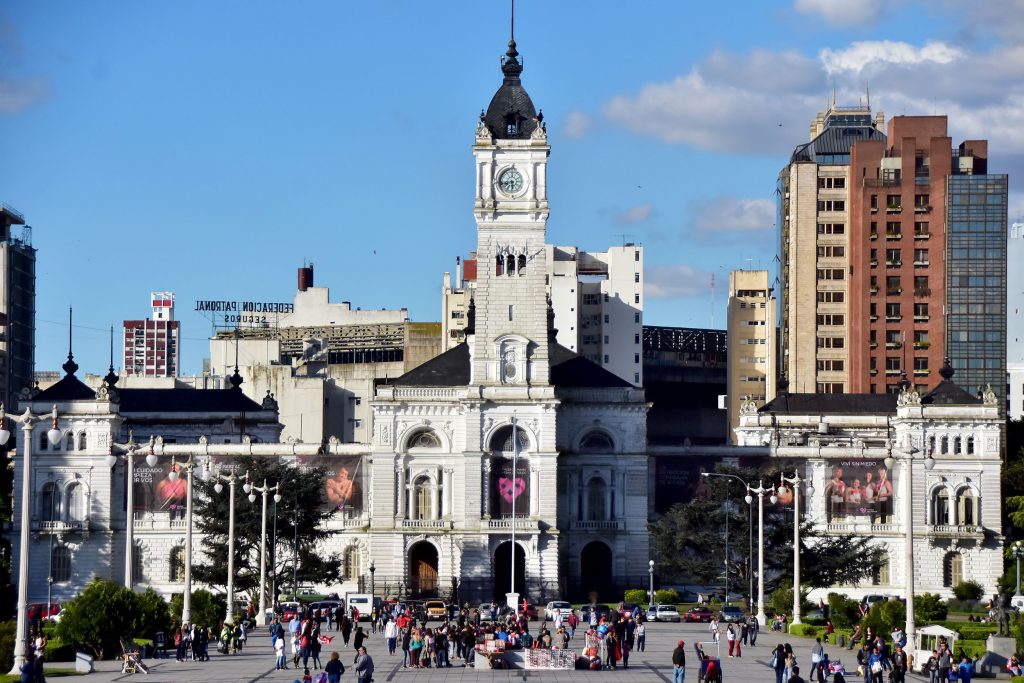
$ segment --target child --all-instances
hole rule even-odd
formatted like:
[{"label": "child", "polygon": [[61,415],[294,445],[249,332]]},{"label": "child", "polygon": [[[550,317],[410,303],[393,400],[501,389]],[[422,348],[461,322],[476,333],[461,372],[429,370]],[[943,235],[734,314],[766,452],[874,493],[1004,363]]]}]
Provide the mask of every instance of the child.
[{"label": "child", "polygon": [[276,656],[276,670],[286,669],[285,652],[285,643],[283,638],[277,638],[274,643],[274,647]]},{"label": "child", "polygon": [[303,677],[301,680],[302,683],[312,683],[312,679],[310,671],[308,668],[305,668]]}]

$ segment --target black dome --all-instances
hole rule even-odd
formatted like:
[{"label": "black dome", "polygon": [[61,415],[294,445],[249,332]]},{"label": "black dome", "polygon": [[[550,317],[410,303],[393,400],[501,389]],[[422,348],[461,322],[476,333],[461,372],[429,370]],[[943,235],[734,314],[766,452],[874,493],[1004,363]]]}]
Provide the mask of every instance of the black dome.
[{"label": "black dome", "polygon": [[539,125],[535,107],[521,83],[520,77],[523,67],[518,58],[515,39],[509,41],[509,47],[502,65],[504,77],[503,83],[493,97],[482,119],[494,138],[505,139],[528,139]]}]

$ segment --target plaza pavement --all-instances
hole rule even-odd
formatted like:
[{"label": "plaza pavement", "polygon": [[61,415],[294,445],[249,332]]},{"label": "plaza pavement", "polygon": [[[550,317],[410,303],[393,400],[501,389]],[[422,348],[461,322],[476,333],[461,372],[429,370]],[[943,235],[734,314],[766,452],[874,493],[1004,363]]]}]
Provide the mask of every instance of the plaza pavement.
[{"label": "plaza pavement", "polygon": [[[648,625],[646,651],[632,653],[628,670],[594,672],[578,671],[495,670],[465,667],[456,659],[451,669],[402,669],[400,653],[388,657],[382,636],[371,634],[365,644],[375,663],[374,683],[437,683],[444,680],[503,682],[538,680],[561,683],[570,681],[672,683],[671,653],[679,639],[685,640],[687,651],[686,683],[697,683],[693,644],[697,639],[703,643],[707,654],[715,656],[715,645],[710,642],[707,624],[677,624],[657,623]],[[186,681],[226,683],[289,683],[301,677],[301,670],[275,671],[273,650],[265,630],[251,634],[243,653],[236,655],[222,655],[213,651],[210,662],[178,662],[173,659],[146,660],[152,673],[140,679],[146,683],[182,683]],[[723,637],[722,645],[723,683],[774,683],[774,673],[768,666],[771,650],[778,642],[790,642],[797,654],[802,676],[806,679],[810,666],[810,640],[785,636],[767,631],[761,631],[756,647],[744,648],[742,658],[728,658]],[[324,646],[321,660],[326,663],[332,651],[339,651],[346,666],[342,681],[356,681],[351,665],[355,654],[351,644],[345,647],[338,632],[332,646]],[[96,662],[97,672],[81,680],[96,683],[131,680],[133,675],[121,674],[118,662]],[[850,669],[855,669],[853,653],[831,644],[825,648],[832,659],[842,659]],[[847,683],[861,683],[855,673],[847,678]],[[582,643],[581,633],[577,632],[573,647]],[[530,629],[537,632],[540,622],[534,622]],[[914,676],[908,678],[916,683],[925,679]],[[60,663],[51,663],[52,668],[67,666]]]}]

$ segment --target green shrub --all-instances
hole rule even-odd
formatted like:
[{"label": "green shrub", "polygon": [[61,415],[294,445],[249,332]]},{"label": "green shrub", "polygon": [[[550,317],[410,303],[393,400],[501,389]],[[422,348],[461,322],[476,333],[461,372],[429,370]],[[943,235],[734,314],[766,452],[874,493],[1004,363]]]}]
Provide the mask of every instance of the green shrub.
[{"label": "green shrub", "polygon": [[655,602],[659,604],[678,604],[680,600],[678,593],[673,589],[663,589],[655,592]]},{"label": "green shrub", "polygon": [[5,671],[10,671],[13,667],[13,653],[15,636],[17,625],[15,620],[0,623],[0,670]]},{"label": "green shrub", "polygon": [[[204,627],[217,627],[223,619],[226,611],[226,601],[224,595],[215,595],[206,590],[200,589],[192,593],[191,608],[192,622]],[[180,626],[183,607],[183,594],[176,594],[172,596],[170,607],[170,629]]]},{"label": "green shrub", "polygon": [[1012,677],[1011,678],[1011,683],[1024,683],[1024,676],[1014,676]]},{"label": "green shrub", "polygon": [[906,621],[906,607],[901,601],[889,600],[882,602],[875,603],[864,620],[865,626],[872,626],[877,634],[889,634],[897,626],[902,627]]},{"label": "green shrub", "polygon": [[832,622],[838,628],[844,628],[851,627],[860,620],[859,602],[839,593],[828,593],[829,616]]},{"label": "green shrub", "polygon": [[624,602],[637,603],[639,604],[646,603],[648,599],[648,592],[644,589],[627,589],[624,594]]},{"label": "green shrub", "polygon": [[[769,599],[770,606],[776,614],[780,613],[788,615],[791,615],[793,608],[793,592],[791,586],[779,586],[772,593]],[[806,599],[806,591],[801,590],[801,611],[804,614],[818,608]]]},{"label": "green shrub", "polygon": [[969,640],[984,640],[990,635],[996,633],[997,629],[997,625],[993,623],[970,622],[956,621],[940,621],[939,624],[959,633],[962,639]]},{"label": "green shrub", "polygon": [[948,607],[938,594],[925,593],[924,594],[916,595],[914,600],[915,618],[918,623],[930,623],[945,620],[948,614]]},{"label": "green shrub", "polygon": [[953,587],[953,593],[956,598],[961,601],[975,601],[981,599],[985,591],[979,582],[973,581],[964,581]]},{"label": "green shrub", "polygon": [[56,635],[62,641],[91,651],[98,659],[120,652],[120,639],[133,637],[140,623],[142,614],[137,593],[118,584],[97,577],[87,585],[81,594],[64,605],[64,614],[57,628]]},{"label": "green shrub", "polygon": [[140,618],[133,631],[134,635],[138,638],[146,638],[152,640],[157,632],[166,631],[170,624],[170,616],[168,604],[162,597],[151,588],[142,593],[137,595],[140,611]]},{"label": "green shrub", "polygon": [[813,638],[819,635],[825,630],[821,626],[805,623],[792,625],[790,627],[790,633],[796,636]]}]

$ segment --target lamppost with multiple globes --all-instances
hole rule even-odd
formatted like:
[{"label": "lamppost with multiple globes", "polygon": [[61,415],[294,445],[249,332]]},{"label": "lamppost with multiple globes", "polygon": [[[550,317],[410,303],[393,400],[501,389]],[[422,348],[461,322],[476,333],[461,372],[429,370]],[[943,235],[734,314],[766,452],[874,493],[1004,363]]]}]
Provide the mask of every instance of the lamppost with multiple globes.
[{"label": "lamppost with multiple globes", "polygon": [[654,569],[655,563],[653,559],[651,559],[648,564],[649,566],[649,606],[653,605],[654,601]]},{"label": "lamppost with multiple globes", "polygon": [[[182,616],[182,624],[191,624],[192,564],[193,502],[193,480],[195,464],[190,454],[188,460],[183,463],[176,463],[173,457],[168,477],[172,482],[176,481],[179,475],[176,466],[180,466],[185,472],[187,480],[186,495],[186,529],[184,555],[184,582]],[[209,468],[203,468],[202,475],[205,480],[208,476]]]},{"label": "lamppost with multiple globes", "polygon": [[813,494],[813,483],[808,479],[800,477],[799,471],[795,471],[792,477],[786,477],[784,473],[780,475],[780,484],[779,493],[786,492],[786,484],[791,485],[793,492],[794,524],[794,547],[793,551],[794,581],[793,586],[794,600],[792,625],[801,624],[800,553],[800,512],[799,508],[800,498],[800,483],[806,483],[806,491],[809,496]]},{"label": "lamppost with multiple globes", "polygon": [[229,487],[229,508],[227,562],[226,597],[227,601],[225,623],[233,623],[234,601],[234,538],[235,516],[235,486],[238,480],[233,471],[224,476],[219,470],[211,475],[216,481],[214,489],[217,494],[223,493],[224,487],[222,482],[227,482]]},{"label": "lamppost with multiple globes", "polygon": [[[126,451],[122,454],[126,467],[126,510],[125,533],[126,542],[124,574],[124,586],[131,589],[133,585],[134,543],[134,459],[139,446],[134,440],[133,432],[129,431],[129,439],[127,443],[113,445]],[[154,451],[154,441],[151,436],[149,443],[149,452],[146,457],[146,465],[153,468],[157,463],[158,459]],[[119,457],[112,452],[106,456],[105,461],[108,467],[113,468]]]},{"label": "lamppost with multiple globes", "polygon": [[[57,410],[54,404],[51,414],[33,415],[28,409],[20,416],[9,416],[12,421],[21,424],[23,453],[22,468],[22,484],[20,518],[17,619],[13,667],[9,674],[18,675],[29,651],[28,642],[28,604],[30,513],[32,502],[31,469],[33,425],[48,418],[52,420],[51,427],[46,433],[49,443],[54,446],[60,443],[64,433],[57,427]],[[0,403],[0,446],[6,445],[12,434],[4,427],[5,410]]]},{"label": "lamppost with multiple globes", "polygon": [[[905,535],[905,565],[906,619],[905,632],[908,642],[914,642],[916,631],[914,600],[915,595],[914,562],[913,544],[914,540],[912,496],[913,498],[913,471],[914,453],[919,451],[911,448],[902,452],[902,457],[898,458],[903,464],[904,477],[906,481],[904,496],[904,517],[906,526]],[[886,467],[891,471],[898,460],[893,454],[891,441],[887,446],[888,455],[884,460]],[[934,468],[936,461],[929,452],[924,460],[924,466],[927,471]]]},{"label": "lamppost with multiple globes", "polygon": [[262,626],[266,624],[266,551],[267,529],[267,510],[268,496],[272,491],[275,504],[281,501],[280,484],[268,486],[265,478],[261,487],[250,482],[248,471],[245,476],[245,483],[242,488],[248,495],[249,503],[255,503],[257,491],[262,494],[261,538],[260,551],[259,611],[256,617],[256,624]]}]

